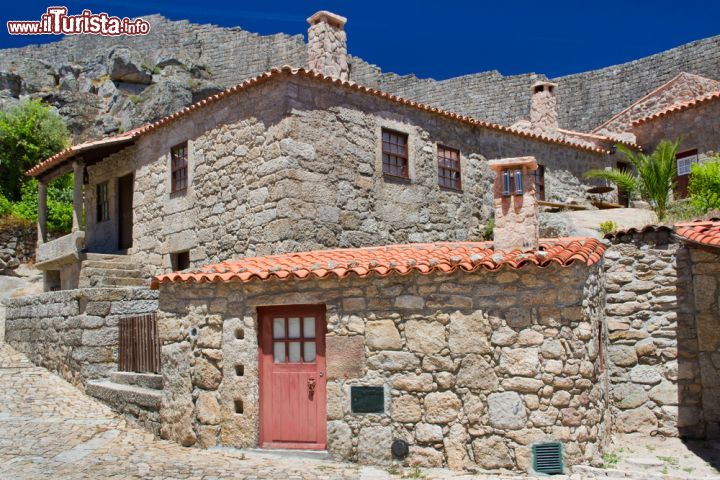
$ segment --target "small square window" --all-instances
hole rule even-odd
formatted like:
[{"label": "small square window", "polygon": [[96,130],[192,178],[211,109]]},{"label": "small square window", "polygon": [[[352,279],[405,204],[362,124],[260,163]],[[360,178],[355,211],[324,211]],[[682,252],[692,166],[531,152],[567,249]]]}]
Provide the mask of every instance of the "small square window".
[{"label": "small square window", "polygon": [[173,193],[183,191],[187,189],[188,169],[188,146],[187,141],[171,148],[171,192]]},{"label": "small square window", "polygon": [[98,223],[106,221],[109,219],[109,211],[108,182],[104,182],[97,185],[96,190],[96,219]]},{"label": "small square window", "polygon": [[406,134],[386,129],[382,129],[382,150],[383,174],[388,176],[409,179],[408,147],[408,135]]},{"label": "small square window", "polygon": [[697,148],[692,150],[686,151],[676,154],[677,168],[677,176],[690,175],[691,171],[691,166],[695,163],[699,163],[699,158]]},{"label": "small square window", "polygon": [[173,271],[178,271],[185,270],[190,268],[190,252],[188,251],[181,252],[171,253],[171,264]]},{"label": "small square window", "polygon": [[459,150],[444,146],[438,145],[437,149],[438,153],[438,182],[440,187],[456,190],[462,190],[461,177],[461,173],[460,154]]}]

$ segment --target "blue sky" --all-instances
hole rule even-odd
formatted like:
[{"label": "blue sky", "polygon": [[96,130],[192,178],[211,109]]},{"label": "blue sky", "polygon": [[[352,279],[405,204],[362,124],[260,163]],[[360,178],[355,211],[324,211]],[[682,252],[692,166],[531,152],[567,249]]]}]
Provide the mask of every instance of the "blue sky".
[{"label": "blue sky", "polygon": [[347,31],[350,52],[380,66],[383,70],[439,79],[494,69],[506,75],[533,72],[544,73],[552,77],[613,65],[661,51],[695,40],[720,34],[720,2],[713,0],[600,1],[512,0],[462,2],[452,0],[418,1],[366,0],[274,0],[252,1],[164,0],[152,2],[140,0],[41,2],[33,0],[3,3],[0,49],[56,40],[53,36],[9,36],[5,24],[6,20],[37,20],[48,6],[60,4],[68,7],[71,14],[78,13],[84,8],[119,16],[135,17],[158,12],[171,19],[238,27],[261,34],[282,33],[306,33],[305,19],[316,10],[327,9],[348,17]]}]

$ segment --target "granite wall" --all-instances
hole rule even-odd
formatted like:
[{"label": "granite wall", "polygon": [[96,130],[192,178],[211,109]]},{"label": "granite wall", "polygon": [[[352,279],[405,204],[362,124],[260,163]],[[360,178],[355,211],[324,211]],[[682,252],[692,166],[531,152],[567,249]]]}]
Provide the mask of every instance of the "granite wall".
[{"label": "granite wall", "polygon": [[705,438],[717,434],[717,413],[715,408],[720,365],[717,349],[718,312],[717,302],[718,256],[688,246],[678,240],[668,227],[642,233],[622,234],[613,240],[614,244],[605,254],[607,303],[605,312],[609,331],[610,345],[608,351],[609,377],[611,388],[611,407],[615,428],[622,432],[636,432],[673,437]]},{"label": "granite wall", "polygon": [[[547,439],[562,440],[567,464],[597,463],[608,436],[607,385],[602,362],[604,346],[602,272],[598,266],[551,267],[542,269],[532,267],[511,271],[422,275],[227,284],[161,284],[159,321],[165,389],[161,411],[162,435],[187,445],[252,447],[257,445],[259,420],[257,306],[324,303],[327,310],[327,414],[328,450],[337,457],[363,463],[390,464],[390,442],[402,438],[411,445],[408,466],[524,470],[531,466],[531,443]],[[382,414],[354,414],[350,408],[350,386],[384,386],[386,407]],[[242,414],[237,414],[233,403],[238,399],[245,405]]]},{"label": "granite wall", "polygon": [[118,352],[118,320],[123,317],[156,312],[158,293],[145,288],[94,289],[90,288],[52,292],[6,300],[6,324],[5,341],[18,351],[24,353],[33,363],[53,371],[72,384],[84,389],[87,380],[105,378],[112,372],[117,370]]}]

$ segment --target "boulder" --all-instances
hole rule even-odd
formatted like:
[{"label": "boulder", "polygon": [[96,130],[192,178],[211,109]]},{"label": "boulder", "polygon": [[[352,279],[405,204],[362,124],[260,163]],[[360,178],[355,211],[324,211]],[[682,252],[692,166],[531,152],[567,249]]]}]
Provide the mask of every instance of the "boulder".
[{"label": "boulder", "polygon": [[517,430],[525,427],[527,419],[527,414],[521,398],[519,394],[515,392],[504,392],[500,393],[494,393],[488,396],[489,424],[495,428]]},{"label": "boulder", "polygon": [[108,63],[107,68],[110,78],[114,81],[149,85],[152,82],[152,73],[144,65],[143,59],[139,53],[133,50],[123,47],[118,47],[111,50],[108,56]]}]

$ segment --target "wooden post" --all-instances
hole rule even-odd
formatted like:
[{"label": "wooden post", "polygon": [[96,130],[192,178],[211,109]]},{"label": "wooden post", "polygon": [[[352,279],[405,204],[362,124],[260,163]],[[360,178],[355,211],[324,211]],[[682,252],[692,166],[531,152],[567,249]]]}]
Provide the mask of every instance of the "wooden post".
[{"label": "wooden post", "polygon": [[40,179],[38,189],[38,218],[37,222],[38,232],[38,236],[37,241],[38,245],[45,243],[47,239],[47,182]]},{"label": "wooden post", "polygon": [[76,232],[81,230],[83,207],[83,187],[84,165],[76,160],[73,164],[74,181],[73,202],[73,216],[72,231]]}]

